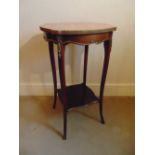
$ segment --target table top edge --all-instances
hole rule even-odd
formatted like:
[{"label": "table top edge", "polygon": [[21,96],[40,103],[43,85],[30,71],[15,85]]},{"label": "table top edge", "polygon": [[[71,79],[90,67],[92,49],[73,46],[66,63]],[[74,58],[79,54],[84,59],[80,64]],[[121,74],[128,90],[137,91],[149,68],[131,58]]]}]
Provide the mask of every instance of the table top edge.
[{"label": "table top edge", "polygon": [[67,29],[69,30],[65,29],[64,30],[62,29],[50,28],[45,24],[41,26],[40,25],[40,30],[46,33],[50,33],[54,35],[75,35],[90,34],[96,34],[110,32],[116,31],[117,27],[116,26],[108,25],[108,26],[104,28],[105,27],[101,28],[100,26],[100,28],[83,30],[78,29],[76,30],[72,29],[74,30],[70,29],[72,30]]}]

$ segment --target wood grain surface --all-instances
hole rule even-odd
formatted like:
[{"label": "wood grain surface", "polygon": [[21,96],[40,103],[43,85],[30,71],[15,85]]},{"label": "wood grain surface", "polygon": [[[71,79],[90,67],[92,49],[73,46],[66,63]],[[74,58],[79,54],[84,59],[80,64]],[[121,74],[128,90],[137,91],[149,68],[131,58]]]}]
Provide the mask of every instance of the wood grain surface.
[{"label": "wood grain surface", "polygon": [[45,32],[49,32],[53,34],[69,35],[78,34],[92,34],[108,32],[116,30],[116,27],[109,24],[99,23],[47,23],[49,24],[45,24],[41,26],[40,25],[40,29]]}]

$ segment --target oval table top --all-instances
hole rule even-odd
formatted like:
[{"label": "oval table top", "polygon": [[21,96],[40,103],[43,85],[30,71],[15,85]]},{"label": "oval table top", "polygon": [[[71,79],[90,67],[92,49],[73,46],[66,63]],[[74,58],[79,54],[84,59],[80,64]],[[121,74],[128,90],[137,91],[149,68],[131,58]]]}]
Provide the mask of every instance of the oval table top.
[{"label": "oval table top", "polygon": [[116,27],[109,24],[99,23],[49,23],[45,24],[41,26],[40,27],[40,28],[42,31],[56,35],[73,35],[90,34],[96,34],[100,33],[111,32],[116,30]]}]

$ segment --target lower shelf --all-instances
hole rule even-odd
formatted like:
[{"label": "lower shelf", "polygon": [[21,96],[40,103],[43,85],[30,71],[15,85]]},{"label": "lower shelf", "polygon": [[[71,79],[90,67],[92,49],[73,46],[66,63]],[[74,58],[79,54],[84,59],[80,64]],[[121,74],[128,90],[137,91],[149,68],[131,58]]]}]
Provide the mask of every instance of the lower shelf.
[{"label": "lower shelf", "polygon": [[[68,110],[69,108],[81,106],[89,103],[95,101],[99,100],[98,99],[95,95],[91,89],[84,84],[76,84],[78,85],[74,85],[66,87],[67,102],[67,106]],[[61,89],[58,89],[58,95],[60,99],[60,100],[63,104],[63,93]]]}]

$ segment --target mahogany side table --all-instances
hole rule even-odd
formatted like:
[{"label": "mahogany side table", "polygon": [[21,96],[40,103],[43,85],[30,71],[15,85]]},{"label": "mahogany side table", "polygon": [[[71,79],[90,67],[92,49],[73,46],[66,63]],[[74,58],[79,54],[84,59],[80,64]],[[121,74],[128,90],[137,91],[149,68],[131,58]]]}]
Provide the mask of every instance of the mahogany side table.
[{"label": "mahogany side table", "polygon": [[[54,102],[53,107],[54,109],[56,105],[57,95],[57,93],[63,105],[63,107],[64,129],[63,127],[64,132],[63,139],[66,139],[67,127],[67,112],[69,108],[80,106],[87,104],[94,101],[98,101],[99,103],[99,109],[101,121],[101,123],[104,123],[104,121],[102,109],[103,100],[104,88],[109,61],[111,48],[112,44],[112,35],[114,30],[116,30],[116,27],[108,24],[90,23],[51,23],[40,26],[40,29],[45,33],[44,37],[48,42],[49,49],[50,55],[51,66],[52,68],[54,88]],[[84,57],[83,83],[79,84],[78,84],[70,86],[66,86],[65,73],[65,46],[70,43],[77,44],[85,46]],[[100,88],[100,93],[99,97],[96,97],[92,90],[86,85],[87,62],[88,60],[88,52],[89,44],[93,44],[91,43],[104,43],[104,52],[105,52],[102,72]],[[57,45],[58,49],[58,62],[60,79],[61,87],[59,90],[57,87],[56,66],[55,62],[53,45],[54,43]]]}]

